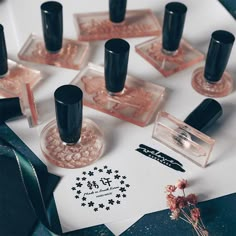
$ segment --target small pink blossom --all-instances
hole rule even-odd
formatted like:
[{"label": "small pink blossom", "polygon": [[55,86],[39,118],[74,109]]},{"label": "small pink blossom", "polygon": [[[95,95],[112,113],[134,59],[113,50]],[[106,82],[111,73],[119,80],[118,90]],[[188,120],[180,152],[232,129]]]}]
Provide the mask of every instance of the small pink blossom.
[{"label": "small pink blossom", "polygon": [[177,220],[178,219],[180,214],[180,210],[178,209],[177,209],[173,211],[172,212],[170,216],[171,220]]},{"label": "small pink blossom", "polygon": [[176,188],[177,190],[176,186],[172,185],[167,185],[166,188],[166,192],[173,193],[171,192],[175,192]]},{"label": "small pink blossom", "polygon": [[177,206],[176,201],[176,197],[172,194],[168,194],[167,197],[167,204],[171,211],[172,211],[176,210]]},{"label": "small pink blossom", "polygon": [[191,208],[190,215],[191,213],[191,217],[194,221],[198,221],[200,217],[200,212],[199,208],[193,208],[192,210]]},{"label": "small pink blossom", "polygon": [[183,189],[182,190],[186,188],[187,186],[187,180],[181,179],[183,180],[179,180],[176,184],[175,186],[179,189]]},{"label": "small pink blossom", "polygon": [[189,203],[193,205],[196,205],[197,203],[197,196],[194,194],[189,194],[186,198]]},{"label": "small pink blossom", "polygon": [[181,209],[187,206],[187,202],[185,197],[181,196],[178,196],[176,199],[176,204],[177,208]]}]

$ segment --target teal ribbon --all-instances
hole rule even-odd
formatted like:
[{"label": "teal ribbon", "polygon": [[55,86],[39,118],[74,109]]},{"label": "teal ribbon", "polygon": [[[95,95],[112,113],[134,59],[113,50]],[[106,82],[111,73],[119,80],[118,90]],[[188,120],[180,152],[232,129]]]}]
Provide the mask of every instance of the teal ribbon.
[{"label": "teal ribbon", "polygon": [[[54,227],[51,226],[44,201],[39,181],[36,171],[33,165],[30,160],[20,153],[8,142],[2,138],[0,136],[0,146],[8,148],[10,148],[14,155],[18,164],[21,180],[28,198],[29,203],[37,216],[40,224],[44,226],[44,228],[48,233],[48,235],[61,235],[61,228],[60,224],[54,225]],[[51,218],[55,218],[57,223],[59,222],[58,219],[56,209],[54,206],[53,209],[50,209],[50,214]]]}]

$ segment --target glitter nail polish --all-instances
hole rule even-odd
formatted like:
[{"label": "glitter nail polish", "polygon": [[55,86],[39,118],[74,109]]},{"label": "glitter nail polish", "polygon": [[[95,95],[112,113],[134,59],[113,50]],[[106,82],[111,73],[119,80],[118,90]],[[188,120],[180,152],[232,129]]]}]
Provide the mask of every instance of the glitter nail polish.
[{"label": "glitter nail polish", "polygon": [[228,95],[232,92],[233,88],[233,81],[232,77],[225,69],[227,65],[231,52],[235,39],[234,35],[228,31],[222,30],[217,30],[212,33],[207,55],[205,65],[205,67],[201,67],[196,69],[193,73],[192,78],[192,87],[199,93],[205,96],[210,97],[223,97]]},{"label": "glitter nail polish", "polygon": [[157,19],[150,9],[136,10],[130,10],[126,11],[127,0],[109,0],[109,12],[95,12],[79,14],[75,14],[74,16],[76,27],[78,34],[78,39],[84,41],[101,40],[105,40],[113,38],[118,38],[141,37],[159,35],[161,31],[160,25]]},{"label": "glitter nail polish", "polygon": [[41,132],[41,149],[46,159],[57,166],[67,168],[80,168],[88,165],[94,162],[102,155],[104,146],[104,137],[102,132],[98,126],[92,121],[88,119],[84,119],[82,114],[83,106],[83,93],[77,86],[71,85],[63,85],[57,89],[54,93],[56,115],[56,119],[48,123]]},{"label": "glitter nail polish", "polygon": [[120,39],[110,39],[105,44],[105,60],[104,67],[90,64],[81,71],[71,83],[81,88],[84,93],[84,103],[85,105],[113,116],[132,123],[139,126],[146,126],[150,121],[163,99],[165,88],[155,84],[149,83],[131,76],[127,75],[129,52],[130,47],[127,41]]},{"label": "glitter nail polish", "polygon": [[86,61],[88,57],[89,44],[85,42],[78,42],[74,40],[66,39],[63,38],[63,6],[58,2],[52,1],[48,1],[41,4],[41,13],[43,33],[43,38],[35,35],[31,34],[23,46],[18,54],[18,57],[23,60],[41,64],[45,64],[77,70],[81,68]]},{"label": "glitter nail polish", "polygon": [[162,35],[147,41],[135,46],[136,52],[140,55],[152,65],[165,77],[167,77],[175,73],[185,69],[203,60],[204,55],[192,47],[186,40],[182,39],[183,32],[187,8],[183,3],[175,2],[170,2],[165,6],[165,10],[163,24]]},{"label": "glitter nail polish", "polygon": [[30,84],[29,85],[32,90],[36,84],[40,81],[41,77],[41,75],[39,71],[31,69],[11,60],[8,59],[6,44],[5,39],[4,28],[0,23],[0,96],[3,97],[7,98],[16,97],[21,97],[22,95],[22,83],[26,84]]}]

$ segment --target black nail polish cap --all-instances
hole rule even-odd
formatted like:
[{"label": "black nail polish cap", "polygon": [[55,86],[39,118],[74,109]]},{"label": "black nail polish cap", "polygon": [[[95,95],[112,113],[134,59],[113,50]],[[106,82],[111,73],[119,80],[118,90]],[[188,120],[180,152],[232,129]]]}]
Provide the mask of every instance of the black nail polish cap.
[{"label": "black nail polish cap", "polygon": [[48,52],[55,53],[59,51],[62,47],[63,33],[63,19],[62,6],[59,2],[53,1],[49,1],[44,3],[41,5],[41,11],[42,23],[43,31],[45,46]]},{"label": "black nail polish cap", "polygon": [[235,40],[235,38],[233,34],[227,31],[221,30],[219,30],[212,33],[210,42],[206,59],[204,74],[205,79],[209,82],[216,82],[220,80],[223,74],[228,62],[231,52],[232,47]]},{"label": "black nail polish cap", "polygon": [[7,59],[8,59],[6,46],[5,39],[4,31],[4,27],[0,24],[0,76],[5,75],[8,71],[8,64]]},{"label": "black nail polish cap", "polygon": [[0,122],[3,122],[9,119],[14,118],[19,116],[23,116],[23,114],[21,110],[20,101],[21,100],[17,97],[13,97],[15,98],[8,98],[0,99]]},{"label": "black nail polish cap", "polygon": [[162,42],[162,46],[164,50],[172,52],[176,51],[179,47],[180,41],[182,37],[185,20],[186,12],[187,12],[187,8],[183,3],[177,2],[171,2],[167,4],[166,3],[165,9],[163,25],[162,31],[163,35]]},{"label": "black nail polish cap", "polygon": [[205,130],[213,124],[223,113],[223,111],[221,105],[215,100],[210,98],[206,98],[208,99],[205,99],[192,111],[184,121],[187,124],[200,131],[204,131]]},{"label": "black nail polish cap", "polygon": [[56,117],[59,134],[62,141],[67,144],[73,144],[77,143],[80,137],[82,124],[82,100],[83,94],[80,88],[76,86],[72,85],[64,85],[58,88],[57,88],[54,94],[55,103]]},{"label": "black nail polish cap", "polygon": [[119,23],[124,21],[125,17],[127,2],[127,0],[109,0],[109,13],[110,21],[114,23]]},{"label": "black nail polish cap", "polygon": [[120,92],[122,91],[124,87],[127,74],[128,65],[129,53],[130,46],[128,42],[122,39],[116,38],[118,39],[112,39],[108,40],[105,44],[105,60],[104,58],[105,64],[105,72],[105,84],[107,91],[115,93]]}]

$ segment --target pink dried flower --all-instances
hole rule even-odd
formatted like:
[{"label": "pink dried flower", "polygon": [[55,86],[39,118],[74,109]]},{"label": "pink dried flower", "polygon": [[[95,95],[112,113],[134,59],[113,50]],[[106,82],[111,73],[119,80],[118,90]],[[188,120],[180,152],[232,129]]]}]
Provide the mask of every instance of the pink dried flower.
[{"label": "pink dried flower", "polygon": [[[198,236],[208,236],[209,234],[202,221],[199,208],[196,207],[197,201],[197,196],[194,194],[185,195],[185,190],[184,190],[187,186],[187,180],[182,179],[178,181],[176,185],[167,185],[165,189],[166,189],[167,195],[166,194],[167,204],[171,210],[171,214],[170,216],[171,220],[176,220],[180,219],[191,224],[195,231]],[[176,196],[177,189],[179,189],[182,194],[181,196]]]},{"label": "pink dried flower", "polygon": [[176,204],[177,208],[181,209],[187,206],[187,202],[185,197],[179,196],[176,198]]},{"label": "pink dried flower", "polygon": [[194,221],[198,221],[200,217],[200,212],[199,208],[193,208],[192,210],[191,208],[190,215],[191,213],[191,217]]},{"label": "pink dried flower", "polygon": [[196,205],[197,203],[197,196],[194,194],[189,194],[186,198],[188,202],[189,203],[193,205]]},{"label": "pink dried flower", "polygon": [[183,180],[178,180],[177,184],[176,182],[176,187],[183,190],[184,189],[186,188],[187,184],[187,180],[181,179]]},{"label": "pink dried flower", "polygon": [[173,193],[171,192],[175,192],[176,188],[177,190],[176,186],[172,185],[167,185],[166,188],[166,192]]},{"label": "pink dried flower", "polygon": [[177,220],[178,219],[180,214],[180,210],[178,209],[177,209],[173,211],[172,212],[170,216],[171,220]]},{"label": "pink dried flower", "polygon": [[177,206],[176,201],[176,197],[172,194],[168,194],[167,197],[167,204],[171,211],[172,211],[176,210]]}]

